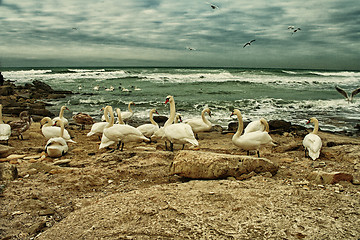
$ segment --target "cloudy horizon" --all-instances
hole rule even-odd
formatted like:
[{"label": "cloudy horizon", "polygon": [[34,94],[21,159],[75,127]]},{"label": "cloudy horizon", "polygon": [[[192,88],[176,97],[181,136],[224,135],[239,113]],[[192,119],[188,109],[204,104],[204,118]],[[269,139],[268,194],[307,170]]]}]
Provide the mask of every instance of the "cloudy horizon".
[{"label": "cloudy horizon", "polygon": [[[160,66],[195,67],[241,67],[360,70],[360,6],[356,0],[334,1],[323,0],[309,1],[291,0],[286,2],[261,0],[253,2],[222,0],[210,2],[218,7],[213,9],[207,1],[124,0],[120,2],[107,0],[99,1],[88,0],[68,1],[39,1],[29,0],[23,3],[13,0],[0,0],[0,9],[2,13],[0,19],[2,30],[0,41],[0,67],[111,66]],[[243,48],[245,43],[253,39],[257,40],[250,45]],[[287,28],[294,25],[294,29]],[[295,32],[298,27],[302,29]]]}]

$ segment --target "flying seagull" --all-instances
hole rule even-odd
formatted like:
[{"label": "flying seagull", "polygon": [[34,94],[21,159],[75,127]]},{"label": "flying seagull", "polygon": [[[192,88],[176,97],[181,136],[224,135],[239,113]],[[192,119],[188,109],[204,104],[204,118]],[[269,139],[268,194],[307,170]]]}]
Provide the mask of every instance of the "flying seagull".
[{"label": "flying seagull", "polygon": [[301,28],[298,28],[294,29],[294,31],[292,28],[293,32],[292,33],[292,35],[298,31],[302,29]]},{"label": "flying seagull", "polygon": [[350,94],[350,98],[348,95],[344,90],[337,86],[335,86],[335,88],[339,93],[345,97],[348,102],[353,102],[353,97],[360,92],[360,88],[358,88],[352,91],[351,96]]},{"label": "flying seagull", "polygon": [[198,49],[195,48],[187,47],[185,48],[191,51],[196,51]]},{"label": "flying seagull", "polygon": [[219,7],[211,3],[207,2],[207,4],[209,4],[212,9],[219,9]]},{"label": "flying seagull", "polygon": [[255,41],[255,40],[256,39],[252,40],[244,44],[243,48],[244,48],[249,45],[251,45],[251,43]]}]

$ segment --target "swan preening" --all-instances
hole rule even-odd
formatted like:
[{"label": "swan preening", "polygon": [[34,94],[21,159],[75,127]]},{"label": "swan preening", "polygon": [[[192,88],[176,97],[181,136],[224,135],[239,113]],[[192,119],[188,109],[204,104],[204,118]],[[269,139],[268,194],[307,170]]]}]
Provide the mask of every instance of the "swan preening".
[{"label": "swan preening", "polygon": [[347,92],[339,87],[337,86],[335,86],[335,88],[339,93],[345,97],[348,102],[353,102],[353,97],[360,92],[360,88],[358,88],[352,91],[350,96],[348,96]]},{"label": "swan preening", "polygon": [[320,152],[322,146],[322,142],[321,138],[317,135],[318,133],[319,125],[318,120],[314,117],[312,117],[307,123],[307,124],[312,123],[314,123],[314,127],[313,132],[310,133],[305,136],[303,140],[303,145],[305,149],[305,158],[306,156],[306,152],[308,149],[308,155],[314,160],[318,158],[319,158]]},{"label": "swan preening", "polygon": [[256,120],[249,123],[244,130],[244,134],[257,131],[264,131],[269,132],[269,125],[267,121],[263,118],[259,119],[261,120]]},{"label": "swan preening", "polygon": [[244,150],[248,150],[248,155],[250,150],[256,150],[258,155],[258,157],[260,157],[260,153],[259,152],[261,148],[266,146],[269,145],[275,146],[271,137],[266,131],[257,131],[251,132],[241,135],[243,131],[243,122],[241,113],[238,109],[234,109],[231,115],[231,116],[236,115],[238,119],[238,128],[232,139],[232,142],[237,146]]},{"label": "swan preening", "polygon": [[[61,127],[55,126],[53,125],[56,125],[51,118],[47,117],[44,117],[40,122],[40,123],[42,127],[41,129],[42,133],[46,139],[48,139],[56,137],[60,137],[62,132]],[[63,138],[68,142],[76,143],[76,142],[72,140],[70,135],[66,129],[64,129],[62,138]]]},{"label": "swan preening", "polygon": [[[107,106],[104,110],[104,115],[110,114],[110,121],[103,131],[103,135],[107,137],[110,141],[118,142],[118,149],[121,143],[121,151],[123,151],[124,143],[132,142],[151,141],[143,135],[139,130],[129,125],[119,124],[114,124],[114,115],[113,110],[111,106]],[[121,121],[121,112],[119,115],[119,121]],[[102,148],[102,146],[99,147]]]},{"label": "swan preening", "polygon": [[64,128],[64,124],[62,120],[57,120],[57,123],[55,123],[60,125],[60,135],[57,137],[53,137],[48,140],[45,147],[45,150],[50,157],[60,157],[66,154],[68,150],[68,146],[66,141],[64,138],[64,133],[65,129]]},{"label": "swan preening", "polygon": [[191,127],[197,139],[198,139],[198,134],[199,132],[203,132],[210,131],[212,128],[212,124],[207,118],[206,120],[205,113],[207,113],[211,118],[211,111],[209,108],[205,108],[202,112],[201,114],[201,118],[197,118],[189,119],[185,120],[184,123],[189,124]]},{"label": "swan preening", "polygon": [[9,138],[11,134],[11,126],[9,124],[5,124],[3,121],[2,112],[2,106],[0,103],[0,141],[6,141],[8,143]]},{"label": "swan preening", "polygon": [[170,105],[170,116],[169,118],[164,125],[164,136],[170,143],[170,150],[173,151],[173,145],[174,143],[178,144],[182,144],[184,149],[185,144],[188,143],[192,144],[194,146],[198,146],[199,144],[195,137],[190,125],[183,123],[173,123],[176,115],[175,102],[173,96],[167,96],[165,103],[169,103]]}]

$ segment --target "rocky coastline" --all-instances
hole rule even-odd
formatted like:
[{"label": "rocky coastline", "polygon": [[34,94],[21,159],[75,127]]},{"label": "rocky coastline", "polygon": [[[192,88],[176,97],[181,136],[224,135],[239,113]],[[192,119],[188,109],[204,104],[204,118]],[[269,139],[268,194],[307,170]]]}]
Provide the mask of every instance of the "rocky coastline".
[{"label": "rocky coastline", "polygon": [[32,83],[27,83],[24,85],[15,85],[12,81],[6,80],[3,86],[0,86],[0,102],[3,106],[3,114],[13,117],[18,117],[21,111],[28,111],[32,117],[34,121],[39,121],[43,117],[47,116],[52,118],[55,114],[46,109],[47,105],[44,100],[61,98],[65,98],[67,94],[74,94],[70,91],[61,91],[52,89],[49,85],[45,83],[35,79]]}]

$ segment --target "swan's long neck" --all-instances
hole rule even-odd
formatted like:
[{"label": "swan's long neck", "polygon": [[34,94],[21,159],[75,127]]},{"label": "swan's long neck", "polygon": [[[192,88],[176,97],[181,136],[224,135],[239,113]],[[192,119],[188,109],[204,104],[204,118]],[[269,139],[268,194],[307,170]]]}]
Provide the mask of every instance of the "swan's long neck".
[{"label": "swan's long neck", "polygon": [[133,112],[131,108],[131,104],[133,103],[129,103],[128,106],[129,113],[130,111],[132,113]]},{"label": "swan's long neck", "polygon": [[125,124],[122,119],[121,115],[121,111],[118,107],[116,110],[118,117],[119,124],[125,125],[123,124]]},{"label": "swan's long neck", "polygon": [[317,119],[314,119],[314,128],[312,133],[315,134],[319,133],[318,132],[319,127],[319,123]]},{"label": "swan's long neck", "polygon": [[205,109],[202,111],[202,115],[201,113],[202,120],[205,124],[210,125],[211,125],[211,123],[207,118],[206,120],[205,113],[206,112],[208,111]]},{"label": "swan's long neck", "polygon": [[240,137],[243,131],[243,123],[242,116],[240,112],[239,112],[235,115],[237,115],[238,121],[238,128],[236,133],[235,134],[236,137]]},{"label": "swan's long neck", "polygon": [[170,107],[170,115],[167,121],[165,122],[164,127],[165,127],[172,124],[174,122],[176,113],[175,104],[174,100],[173,99],[169,101]]},{"label": "swan's long neck", "polygon": [[150,111],[149,117],[150,119],[151,124],[158,126],[156,125],[158,125],[153,119],[153,115],[154,111]]},{"label": "swan's long neck", "polygon": [[111,106],[109,106],[105,108],[104,113],[106,117],[109,113],[110,115],[110,119],[109,124],[105,127],[108,128],[109,128],[113,126],[114,124],[114,114]]},{"label": "swan's long neck", "polygon": [[60,137],[63,138],[64,134],[64,124],[62,120],[60,120],[60,125],[61,129],[60,133]]},{"label": "swan's long neck", "polygon": [[2,113],[2,106],[0,103],[0,124],[1,124],[5,123],[3,122]]},{"label": "swan's long neck", "polygon": [[265,131],[268,132],[269,132],[269,125],[267,121],[265,119],[261,118],[260,121],[265,127]]},{"label": "swan's long neck", "polygon": [[59,117],[60,119],[64,117],[63,116],[65,108],[63,105],[60,110]]}]

